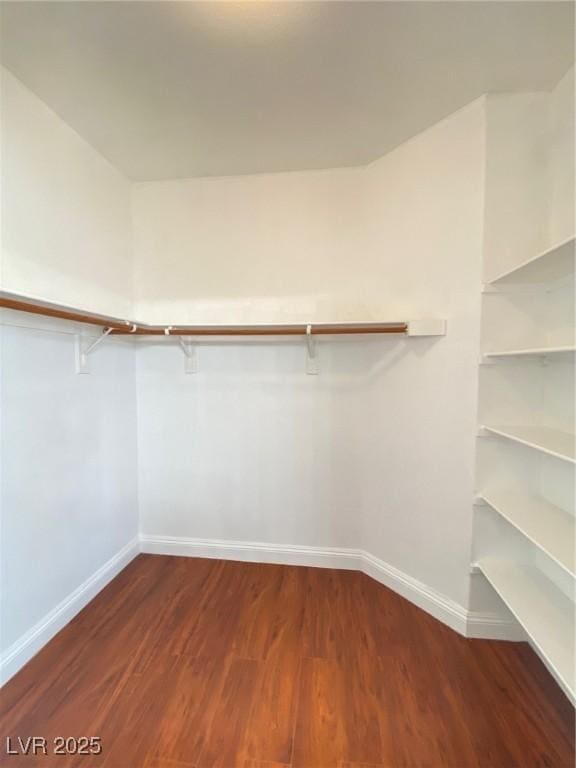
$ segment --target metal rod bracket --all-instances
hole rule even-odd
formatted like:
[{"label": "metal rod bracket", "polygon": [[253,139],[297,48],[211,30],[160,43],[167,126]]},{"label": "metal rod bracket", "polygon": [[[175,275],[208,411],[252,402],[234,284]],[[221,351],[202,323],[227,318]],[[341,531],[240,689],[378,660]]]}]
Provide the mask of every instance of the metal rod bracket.
[{"label": "metal rod bracket", "polygon": [[307,349],[306,372],[309,375],[318,375],[318,366],[316,341],[312,334],[312,325],[308,324],[306,328],[306,341]]},{"label": "metal rod bracket", "polygon": [[178,339],[180,346],[185,356],[185,373],[190,374],[198,373],[197,349],[197,345],[192,342],[186,341],[179,335]]},{"label": "metal rod bracket", "polygon": [[98,337],[91,343],[86,346],[84,344],[84,339],[81,334],[76,334],[75,339],[76,363],[76,374],[90,374],[89,360],[89,356],[108,336],[112,332],[113,328],[106,328],[99,337]]}]

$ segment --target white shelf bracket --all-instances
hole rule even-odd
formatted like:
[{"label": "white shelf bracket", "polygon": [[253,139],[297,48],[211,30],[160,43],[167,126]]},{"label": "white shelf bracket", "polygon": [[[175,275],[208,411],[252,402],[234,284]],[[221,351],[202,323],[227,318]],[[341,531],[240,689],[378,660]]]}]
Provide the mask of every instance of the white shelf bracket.
[{"label": "white shelf bracket", "polygon": [[84,339],[80,334],[76,334],[75,338],[76,360],[76,374],[90,374],[89,360],[89,356],[108,336],[112,332],[113,328],[106,328],[98,338],[86,346],[84,346]]},{"label": "white shelf bracket", "polygon": [[179,336],[178,339],[180,346],[185,356],[185,373],[190,374],[198,373],[197,350],[197,346],[191,342],[186,342],[183,338]]},{"label": "white shelf bracket", "polygon": [[306,330],[307,359],[306,362],[306,373],[309,375],[318,375],[318,363],[316,354],[317,350],[316,345],[316,341],[313,337],[312,332],[312,325],[308,323]]}]

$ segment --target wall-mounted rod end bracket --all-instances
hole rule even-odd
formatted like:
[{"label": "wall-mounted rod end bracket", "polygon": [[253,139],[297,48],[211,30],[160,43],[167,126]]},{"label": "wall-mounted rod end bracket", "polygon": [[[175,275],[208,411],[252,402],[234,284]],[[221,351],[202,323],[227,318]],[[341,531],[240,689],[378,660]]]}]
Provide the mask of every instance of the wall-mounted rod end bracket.
[{"label": "wall-mounted rod end bracket", "polygon": [[308,324],[306,328],[306,342],[307,348],[306,371],[307,375],[318,375],[318,366],[316,340],[312,334],[312,325]]},{"label": "wall-mounted rod end bracket", "polygon": [[89,356],[108,336],[113,330],[113,328],[106,328],[99,337],[87,345],[86,345],[84,337],[80,334],[75,335],[76,369],[76,374],[86,374],[90,373],[89,360]]},{"label": "wall-mounted rod end bracket", "polygon": [[408,321],[407,336],[442,336],[446,335],[446,328],[447,324],[445,319],[435,318],[428,319],[420,319]]},{"label": "wall-mounted rod end bracket", "polygon": [[185,341],[180,335],[178,338],[179,344],[185,356],[185,373],[190,374],[194,374],[198,372],[197,345],[189,341]]}]

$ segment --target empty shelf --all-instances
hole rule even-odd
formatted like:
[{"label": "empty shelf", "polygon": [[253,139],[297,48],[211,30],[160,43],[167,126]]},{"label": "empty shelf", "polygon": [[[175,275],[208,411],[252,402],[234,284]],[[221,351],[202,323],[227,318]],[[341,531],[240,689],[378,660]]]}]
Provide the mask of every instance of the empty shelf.
[{"label": "empty shelf", "polygon": [[571,575],[575,574],[575,517],[552,504],[544,499],[519,492],[500,491],[484,493],[479,496],[479,500],[483,501],[524,535]]},{"label": "empty shelf", "polygon": [[493,285],[533,284],[544,283],[564,278],[574,273],[575,269],[574,255],[575,237],[571,238],[551,248],[492,279],[489,283]]},{"label": "empty shelf", "polygon": [[522,444],[558,458],[572,462],[576,462],[575,441],[575,436],[569,433],[544,427],[534,426],[517,426],[483,425],[483,429],[488,432]]},{"label": "empty shelf", "polygon": [[565,346],[544,347],[508,350],[494,351],[484,353],[483,357],[486,359],[501,358],[506,358],[529,357],[533,356],[537,357],[542,356],[568,357],[576,351],[575,345],[567,345]]},{"label": "empty shelf", "polygon": [[522,626],[562,686],[571,698],[575,698],[574,621],[574,603],[536,569],[511,562],[487,558],[478,562],[478,567]]}]

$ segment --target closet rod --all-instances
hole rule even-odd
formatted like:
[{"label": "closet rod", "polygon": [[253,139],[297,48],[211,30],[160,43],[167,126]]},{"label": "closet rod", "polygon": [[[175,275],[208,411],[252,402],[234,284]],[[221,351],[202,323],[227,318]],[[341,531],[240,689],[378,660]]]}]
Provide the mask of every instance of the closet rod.
[{"label": "closet rod", "polygon": [[133,324],[115,319],[105,318],[101,316],[71,311],[20,300],[5,298],[0,298],[0,307],[27,313],[67,320],[93,325],[97,325],[114,330],[128,330]]},{"label": "closet rod", "polygon": [[[139,326],[131,335],[202,336],[247,336],[262,335],[266,336],[295,335],[302,336],[307,334],[308,323],[298,325],[239,325],[171,327]],[[312,335],[370,334],[403,334],[407,332],[408,327],[407,323],[373,323],[359,324],[351,325],[340,324],[322,325],[310,324]],[[126,328],[112,330],[112,335],[126,335],[132,333]]]},{"label": "closet rod", "polygon": [[308,326],[312,335],[367,334],[408,334],[408,322],[386,323],[343,323],[267,325],[176,326],[158,326],[119,320],[40,304],[29,301],[0,297],[0,307],[13,310],[94,325],[98,325],[110,330],[111,335],[193,336],[255,336],[306,335]]}]

